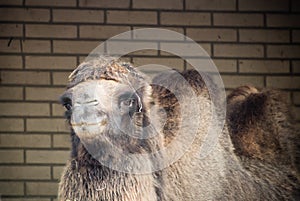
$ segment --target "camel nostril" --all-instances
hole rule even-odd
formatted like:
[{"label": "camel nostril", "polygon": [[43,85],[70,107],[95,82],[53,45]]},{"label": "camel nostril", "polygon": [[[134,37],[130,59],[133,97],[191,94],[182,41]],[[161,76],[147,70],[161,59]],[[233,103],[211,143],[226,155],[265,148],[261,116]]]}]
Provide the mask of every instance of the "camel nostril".
[{"label": "camel nostril", "polygon": [[84,101],[84,102],[79,101],[75,102],[75,106],[95,106],[99,105],[99,101],[95,99],[95,100]]},{"label": "camel nostril", "polygon": [[99,101],[95,99],[95,100],[88,101],[83,104],[92,105],[98,105],[99,103]]}]

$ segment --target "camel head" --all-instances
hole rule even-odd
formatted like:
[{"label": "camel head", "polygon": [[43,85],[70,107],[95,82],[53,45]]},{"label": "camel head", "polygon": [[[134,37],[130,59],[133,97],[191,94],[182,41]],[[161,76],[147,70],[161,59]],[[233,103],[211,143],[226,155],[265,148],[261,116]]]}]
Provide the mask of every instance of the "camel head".
[{"label": "camel head", "polygon": [[140,153],[150,148],[146,145],[149,140],[149,129],[146,127],[150,125],[149,110],[151,102],[151,88],[143,75],[128,64],[120,62],[110,58],[98,58],[83,63],[77,67],[69,77],[70,81],[66,91],[61,97],[61,101],[66,109],[66,115],[73,130],[80,140],[89,151],[102,156],[109,152],[108,149],[113,153],[113,149],[121,150],[122,153]]}]

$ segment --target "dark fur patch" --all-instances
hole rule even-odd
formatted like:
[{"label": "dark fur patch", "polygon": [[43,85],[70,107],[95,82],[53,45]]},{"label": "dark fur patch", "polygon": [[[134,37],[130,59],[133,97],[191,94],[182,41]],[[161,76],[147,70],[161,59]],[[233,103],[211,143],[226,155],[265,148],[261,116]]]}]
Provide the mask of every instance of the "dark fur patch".
[{"label": "dark fur patch", "polygon": [[227,118],[230,131],[230,135],[233,143],[236,149],[236,153],[239,155],[261,160],[276,165],[289,165],[299,169],[299,165],[297,161],[299,158],[299,148],[300,136],[296,132],[293,120],[290,114],[288,105],[282,93],[276,90],[263,89],[259,89],[249,86],[244,86],[236,89],[228,96]]}]

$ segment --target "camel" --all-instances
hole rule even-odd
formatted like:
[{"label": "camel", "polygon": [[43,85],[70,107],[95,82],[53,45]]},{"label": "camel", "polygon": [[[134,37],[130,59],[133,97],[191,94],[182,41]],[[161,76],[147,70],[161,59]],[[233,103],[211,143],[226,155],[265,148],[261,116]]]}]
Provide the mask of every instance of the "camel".
[{"label": "camel", "polygon": [[[154,80],[161,80],[165,87],[153,84],[148,84],[147,77],[136,69],[132,65],[110,57],[101,56],[80,64],[69,77],[70,81],[66,91],[61,97],[61,101],[66,109],[66,116],[71,128],[71,137],[72,149],[70,159],[67,163],[62,175],[59,187],[58,197],[59,201],[74,200],[118,200],[123,201],[188,200],[299,200],[299,180],[287,166],[277,166],[264,161],[245,157],[236,152],[226,124],[219,135],[211,152],[206,157],[201,157],[200,150],[211,122],[215,120],[211,110],[214,106],[203,79],[193,71],[186,71],[181,73],[182,77],[192,86],[192,92],[187,90],[182,80],[170,73],[166,76],[157,76]],[[195,137],[192,141],[179,137],[182,133],[186,132],[195,127]],[[183,154],[175,160],[165,165],[175,153],[184,150]],[[198,103],[192,107],[197,107],[199,115],[192,115],[191,103]],[[182,112],[189,108],[190,114]],[[187,149],[184,145],[190,141],[190,144]],[[151,125],[163,125],[156,127]]]}]

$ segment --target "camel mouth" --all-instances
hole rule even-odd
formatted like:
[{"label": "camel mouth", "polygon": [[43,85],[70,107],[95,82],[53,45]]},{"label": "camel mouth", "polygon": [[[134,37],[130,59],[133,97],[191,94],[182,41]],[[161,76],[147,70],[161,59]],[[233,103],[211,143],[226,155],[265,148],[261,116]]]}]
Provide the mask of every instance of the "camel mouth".
[{"label": "camel mouth", "polygon": [[106,126],[108,122],[106,121],[108,120],[101,120],[103,121],[95,122],[91,123],[87,122],[73,123],[71,122],[72,127],[81,127],[96,126]]},{"label": "camel mouth", "polygon": [[88,142],[85,140],[90,140],[95,138],[96,136],[100,136],[104,133],[105,133],[107,122],[107,120],[101,120],[103,121],[95,122],[85,122],[75,123],[71,123],[71,125],[75,132],[78,137],[82,140],[86,142]]}]

